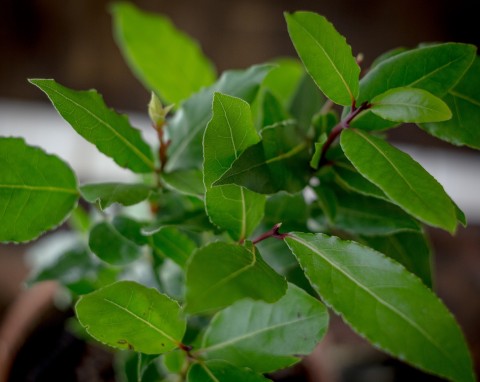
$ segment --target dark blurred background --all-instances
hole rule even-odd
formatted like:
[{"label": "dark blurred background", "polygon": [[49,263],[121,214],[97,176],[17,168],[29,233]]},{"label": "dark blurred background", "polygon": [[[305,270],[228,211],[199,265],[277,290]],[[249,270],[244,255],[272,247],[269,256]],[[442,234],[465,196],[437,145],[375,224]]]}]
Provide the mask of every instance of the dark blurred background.
[{"label": "dark blurred background", "polygon": [[[355,53],[363,52],[365,68],[378,55],[389,49],[401,46],[412,47],[423,41],[457,41],[480,45],[480,34],[476,1],[416,0],[386,1],[382,0],[337,0],[333,1],[281,0],[183,0],[179,1],[139,0],[133,2],[143,9],[163,13],[170,17],[176,25],[199,41],[204,51],[216,65],[218,72],[232,68],[242,68],[280,56],[294,56],[295,52],[289,40],[282,12],[297,10],[314,10],[326,16],[347,39]],[[110,0],[0,0],[0,100],[36,101],[47,102],[42,92],[27,83],[26,78],[53,78],[66,86],[78,89],[95,88],[104,95],[107,104],[118,109],[144,112],[149,96],[124,63],[112,37],[110,16],[108,10]],[[454,238],[437,230],[431,230],[435,251],[436,289],[460,322],[475,357],[478,371],[480,355],[480,238],[477,221],[467,229],[461,229]],[[333,330],[314,358],[307,362],[311,370],[331,363],[344,367],[342,381],[378,381],[413,380],[408,372],[400,379],[374,377],[378,368],[371,366],[390,362],[353,334],[338,319],[333,321]],[[3,313],[18,300],[27,270],[21,261],[25,246],[0,246],[0,329]],[[400,141],[408,143],[422,142],[442,148],[447,146],[429,137],[418,129],[408,127],[392,134]],[[474,151],[449,148],[457,153]],[[437,379],[427,377],[420,377],[424,381]],[[3,345],[0,339],[0,357]]]}]

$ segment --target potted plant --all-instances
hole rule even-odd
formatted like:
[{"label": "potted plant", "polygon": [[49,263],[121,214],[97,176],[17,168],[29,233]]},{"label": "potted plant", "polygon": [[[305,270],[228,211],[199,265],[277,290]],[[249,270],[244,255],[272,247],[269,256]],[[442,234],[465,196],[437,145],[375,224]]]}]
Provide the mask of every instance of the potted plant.
[{"label": "potted plant", "polygon": [[[179,31],[164,17],[147,13],[123,2],[113,7],[116,40],[132,70],[153,94],[147,111],[159,140],[147,143],[126,117],[108,108],[97,91],[74,91],[48,78],[29,80],[46,94],[59,113],[77,132],[120,166],[140,175],[137,183],[79,184],[72,170],[59,158],[27,144],[20,138],[0,137],[0,241],[18,243],[33,240],[69,219],[79,232],[55,263],[37,274],[33,281],[56,278],[78,297],[75,306],[77,320],[90,336],[113,348],[136,352],[136,378],[187,381],[266,381],[268,373],[293,365],[314,349],[328,329],[328,308],[376,347],[420,369],[454,381],[475,381],[471,357],[458,323],[431,289],[430,252],[424,226],[438,227],[453,234],[459,224],[466,225],[465,217],[440,184],[410,156],[388,143],[385,131],[410,122],[441,140],[478,149],[479,92],[475,86],[480,70],[475,46],[457,43],[425,44],[413,49],[396,49],[383,54],[363,75],[348,43],[323,16],[309,12],[285,13],[288,32],[302,62],[286,59],[241,70],[226,71],[219,77],[196,43]],[[149,206],[132,217],[130,205]],[[162,368],[152,367],[161,359]]]}]

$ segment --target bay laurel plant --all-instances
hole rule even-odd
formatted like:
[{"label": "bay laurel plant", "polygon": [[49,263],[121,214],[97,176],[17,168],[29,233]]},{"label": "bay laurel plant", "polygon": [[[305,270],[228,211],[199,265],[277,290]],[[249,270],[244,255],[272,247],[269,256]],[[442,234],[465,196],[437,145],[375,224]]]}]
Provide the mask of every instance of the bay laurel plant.
[{"label": "bay laurel plant", "polygon": [[[79,231],[75,242],[52,264],[37,273],[32,282],[54,278],[64,284],[76,298],[76,318],[89,335],[102,343],[135,356],[134,380],[222,381],[267,381],[269,373],[293,365],[311,352],[328,330],[329,314],[339,314],[357,333],[387,353],[422,370],[458,382],[475,381],[469,348],[453,316],[432,290],[431,253],[424,226],[432,226],[454,233],[466,218],[439,183],[409,155],[387,142],[387,130],[412,122],[427,133],[453,144],[480,149],[480,62],[474,46],[458,43],[423,44],[417,48],[390,50],[362,71],[346,40],[323,16],[309,12],[285,13],[287,30],[300,59],[283,59],[217,75],[211,62],[204,56],[198,45],[163,16],[146,13],[122,2],[112,7],[115,38],[132,71],[152,94],[148,111],[157,140],[149,143],[127,118],[107,107],[97,91],[74,91],[50,79],[33,79],[29,81],[45,93],[61,116],[83,137],[120,166],[140,175],[137,182],[79,184],[72,169],[58,157],[26,144],[22,138],[0,138],[0,239],[4,242],[28,242],[68,220]],[[140,263],[146,271],[133,278],[131,270]],[[133,217],[130,205],[149,206]]]}]

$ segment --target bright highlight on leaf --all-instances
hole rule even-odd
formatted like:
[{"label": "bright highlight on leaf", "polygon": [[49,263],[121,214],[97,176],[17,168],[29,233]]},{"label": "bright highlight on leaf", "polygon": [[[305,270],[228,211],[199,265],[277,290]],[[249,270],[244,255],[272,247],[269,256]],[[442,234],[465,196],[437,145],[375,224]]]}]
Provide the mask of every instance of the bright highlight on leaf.
[{"label": "bright highlight on leaf", "polygon": [[75,307],[78,319],[87,332],[99,341],[114,348],[123,349],[128,349],[147,354],[161,354],[173,350],[180,344],[186,329],[186,321],[177,302],[155,290],[130,281],[120,281],[81,297]]},{"label": "bright highlight on leaf", "polygon": [[84,138],[95,145],[102,153],[110,157],[120,166],[131,170],[137,173],[146,173],[153,172],[155,167],[151,149],[141,136],[140,131],[131,126],[126,116],[118,114],[106,106],[102,98],[95,90],[83,91],[77,91],[69,89],[49,79],[33,79],[29,81],[40,88],[48,97],[61,116]]},{"label": "bright highlight on leaf", "polygon": [[444,121],[451,118],[452,114],[448,106],[439,98],[424,90],[405,87],[391,89],[373,98],[371,102],[372,106],[370,110],[375,114],[384,119],[396,122],[415,122],[415,123]]},{"label": "bright highlight on leaf", "polygon": [[112,7],[115,32],[117,42],[127,62],[134,73],[146,87],[162,97],[166,102],[177,104],[202,88],[209,85],[215,81],[215,71],[212,64],[203,54],[197,43],[184,33],[176,29],[174,25],[164,16],[141,11],[133,5],[128,3],[117,3]]},{"label": "bright highlight on leaf", "polygon": [[285,241],[299,261],[312,285],[326,303],[343,316],[344,320],[360,334],[385,351],[422,369],[456,381],[474,381],[471,358],[461,331],[451,314],[436,296],[416,277],[407,272],[403,267],[370,248],[351,241],[346,241],[320,234],[295,233],[289,235]]},{"label": "bright highlight on leaf", "polygon": [[346,42],[345,38],[338,33],[330,22],[323,16],[310,12],[296,12],[292,14],[285,14],[290,36],[297,51],[308,72],[325,95],[337,104],[348,106],[359,96],[359,79],[360,69],[352,55],[351,47]]},{"label": "bright highlight on leaf", "polygon": [[0,137],[0,242],[24,242],[32,240],[49,230],[61,224],[75,207],[78,199],[77,180],[74,173],[68,165],[56,156],[47,154],[39,148],[27,145],[22,138],[8,138]]}]

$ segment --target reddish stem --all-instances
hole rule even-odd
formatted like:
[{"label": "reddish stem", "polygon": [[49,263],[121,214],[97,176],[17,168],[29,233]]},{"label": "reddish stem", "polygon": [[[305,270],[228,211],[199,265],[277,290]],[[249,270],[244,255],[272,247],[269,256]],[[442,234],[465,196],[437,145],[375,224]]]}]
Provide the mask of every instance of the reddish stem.
[{"label": "reddish stem", "polygon": [[279,230],[282,224],[283,223],[277,223],[268,231],[262,234],[251,242],[254,244],[257,244],[262,241],[268,238],[273,237],[277,239],[283,240],[284,238],[288,236],[288,233],[280,233]]}]

